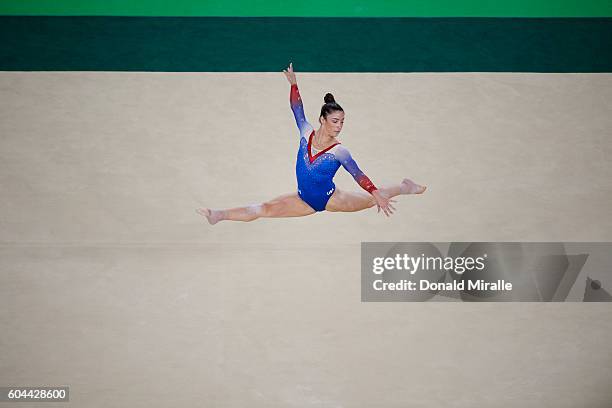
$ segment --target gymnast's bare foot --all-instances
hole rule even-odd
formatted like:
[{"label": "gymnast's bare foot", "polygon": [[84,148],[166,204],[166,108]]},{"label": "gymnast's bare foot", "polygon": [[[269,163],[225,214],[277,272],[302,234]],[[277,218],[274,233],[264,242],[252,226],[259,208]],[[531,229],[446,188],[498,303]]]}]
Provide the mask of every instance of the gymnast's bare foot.
[{"label": "gymnast's bare foot", "polygon": [[223,215],[222,211],[216,210],[211,210],[207,208],[199,208],[201,209],[196,209],[196,212],[201,215],[204,216],[211,225],[214,225],[222,219],[222,215]]},{"label": "gymnast's bare foot", "polygon": [[427,187],[426,186],[422,186],[415,183],[411,180],[407,178],[405,178],[402,182],[400,186],[400,190],[402,194],[421,194],[425,191]]}]

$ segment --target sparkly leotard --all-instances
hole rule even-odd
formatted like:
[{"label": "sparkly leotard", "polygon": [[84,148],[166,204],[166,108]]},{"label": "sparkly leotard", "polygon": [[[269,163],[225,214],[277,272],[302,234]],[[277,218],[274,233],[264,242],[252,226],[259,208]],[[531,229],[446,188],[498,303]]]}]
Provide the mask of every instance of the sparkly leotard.
[{"label": "sparkly leotard", "polygon": [[377,189],[370,179],[361,171],[347,149],[338,142],[322,150],[313,156],[311,152],[314,129],[305,118],[302,101],[296,83],[290,89],[290,103],[300,134],[300,143],[297,156],[296,167],[296,172],[298,187],[298,196],[316,211],[321,211],[325,210],[326,205],[335,190],[335,185],[332,179],[341,165],[347,170],[361,187],[370,193]]}]

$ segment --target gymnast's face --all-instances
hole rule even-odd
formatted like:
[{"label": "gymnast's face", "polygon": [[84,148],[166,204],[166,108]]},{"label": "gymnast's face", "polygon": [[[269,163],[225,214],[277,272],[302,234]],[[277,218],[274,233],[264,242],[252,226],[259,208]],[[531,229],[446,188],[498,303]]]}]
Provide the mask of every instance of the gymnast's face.
[{"label": "gymnast's face", "polygon": [[321,117],[321,124],[327,134],[329,134],[333,137],[337,137],[342,129],[344,121],[344,117],[345,115],[343,111],[333,111],[332,113],[328,114],[327,118]]}]

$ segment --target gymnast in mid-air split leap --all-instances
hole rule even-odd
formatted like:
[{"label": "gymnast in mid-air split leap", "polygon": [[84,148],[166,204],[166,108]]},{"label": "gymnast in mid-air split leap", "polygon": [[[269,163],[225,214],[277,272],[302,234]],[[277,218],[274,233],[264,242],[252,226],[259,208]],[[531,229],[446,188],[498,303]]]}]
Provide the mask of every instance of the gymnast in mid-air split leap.
[{"label": "gymnast in mid-air split leap", "polygon": [[[359,168],[348,150],[337,139],[344,122],[344,111],[335,101],[333,95],[328,92],[325,96],[319,119],[320,128],[316,131],[306,119],[293,68],[291,62],[289,67],[283,71],[290,84],[290,103],[300,135],[296,166],[297,192],[288,193],[263,203],[221,210],[215,210],[207,208],[200,208],[195,211],[202,215],[213,225],[223,220],[242,221],[252,221],[262,217],[293,217],[306,216],[325,210],[333,212],[354,212],[370,208],[377,205],[379,214],[381,209],[388,218],[395,209],[391,203],[397,201],[390,198],[403,194],[421,194],[427,189],[406,178],[399,184],[377,188],[373,183]],[[347,192],[334,187],[333,178],[340,166],[344,167],[365,192]]]}]

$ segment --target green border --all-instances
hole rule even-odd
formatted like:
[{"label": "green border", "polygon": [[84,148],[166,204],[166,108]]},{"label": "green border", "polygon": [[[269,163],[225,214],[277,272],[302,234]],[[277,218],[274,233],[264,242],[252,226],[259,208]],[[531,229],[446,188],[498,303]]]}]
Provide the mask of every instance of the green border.
[{"label": "green border", "polygon": [[590,0],[586,1],[572,0],[430,0],[310,0],[306,2],[277,0],[148,0],[0,0],[0,15],[53,15],[76,16],[183,16],[272,17],[612,17],[612,0]]},{"label": "green border", "polygon": [[0,70],[11,71],[150,71],[199,72],[280,72],[292,60],[298,71],[317,72],[612,72],[612,18],[519,19],[481,18],[307,18],[143,17],[70,17],[0,16]]}]

